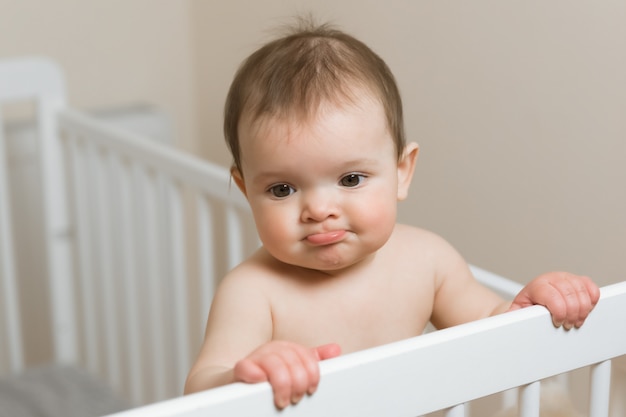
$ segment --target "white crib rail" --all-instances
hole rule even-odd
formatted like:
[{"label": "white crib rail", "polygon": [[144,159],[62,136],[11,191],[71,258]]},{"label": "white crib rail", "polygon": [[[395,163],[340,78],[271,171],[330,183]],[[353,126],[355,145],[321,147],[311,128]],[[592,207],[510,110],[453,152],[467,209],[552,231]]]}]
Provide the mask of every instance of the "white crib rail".
[{"label": "white crib rail", "polygon": [[[118,390],[131,393],[132,401],[139,404],[180,395],[192,357],[198,348],[216,280],[224,271],[240,261],[246,252],[246,231],[251,229],[247,203],[238,190],[230,188],[228,171],[171,148],[98,122],[78,112],[66,110],[59,113],[59,124],[64,134],[72,207],[70,211],[75,219],[75,248],[78,274],[77,287],[81,289],[79,309],[85,316],[74,324],[81,329],[78,344],[90,370],[106,377]],[[227,258],[219,271],[220,260],[213,255],[221,248],[218,242],[226,242],[223,252]],[[196,222],[189,223],[189,212],[196,212]],[[199,324],[191,329],[190,322]]]},{"label": "white crib rail", "polygon": [[355,416],[414,416],[447,409],[447,416],[464,416],[466,402],[515,387],[521,387],[521,417],[539,416],[539,384],[542,379],[587,366],[592,366],[590,417],[607,417],[610,359],[626,353],[626,332],[622,331],[626,318],[626,282],[601,288],[601,300],[582,328],[568,331],[553,328],[549,313],[542,307],[537,306],[431,333],[404,341],[321,362],[322,379],[317,392],[297,405],[279,412],[273,406],[271,388],[267,383],[252,385],[234,384],[120,413],[115,417],[195,417],[211,415],[228,416],[324,416],[328,415]]}]

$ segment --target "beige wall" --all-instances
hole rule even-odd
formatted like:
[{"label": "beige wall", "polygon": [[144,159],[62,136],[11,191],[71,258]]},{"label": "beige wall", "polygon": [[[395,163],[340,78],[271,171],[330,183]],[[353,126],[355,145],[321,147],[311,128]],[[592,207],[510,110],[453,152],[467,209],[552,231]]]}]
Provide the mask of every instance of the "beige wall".
[{"label": "beige wall", "polygon": [[626,278],[621,260],[626,254],[626,71],[626,3],[619,1],[588,2],[584,1],[421,1],[403,0],[373,1],[317,0],[248,2],[237,0],[222,3],[198,0],[195,4],[199,97],[198,106],[203,155],[221,163],[229,163],[221,132],[222,103],[235,68],[246,55],[268,38],[268,30],[297,13],[310,10],[323,19],[331,20],[368,43],[390,64],[404,95],[408,137],[420,143],[421,153],[411,198],[401,208],[401,221],[432,229],[449,239],[471,262],[524,282],[547,269],[566,269],[593,276],[601,285]]},{"label": "beige wall", "polygon": [[97,109],[145,103],[152,103],[173,116],[179,146],[192,150],[196,148],[195,91],[195,60],[191,27],[191,1],[113,0],[0,0],[0,58],[27,55],[46,55],[59,62],[64,69],[67,80],[69,100],[73,106],[83,109]]},{"label": "beige wall", "polygon": [[261,2],[194,0],[163,1],[139,0],[53,0],[0,0],[0,57],[29,54],[46,54],[59,61],[66,71],[72,104],[82,108],[95,108],[150,101],[169,112],[176,123],[179,145],[225,165],[230,162],[221,135],[222,103],[235,68],[246,55],[270,36],[268,30],[299,12],[312,11],[322,19],[331,20],[371,45],[392,66],[404,95],[408,137],[421,143],[421,154],[411,197],[401,208],[401,220],[437,231],[451,241],[471,262],[523,281],[544,270],[569,269],[594,276],[601,284],[625,279],[621,259],[626,253],[626,189],[623,185],[626,171],[626,4],[620,0],[596,2],[576,1],[428,1],[266,0]]}]

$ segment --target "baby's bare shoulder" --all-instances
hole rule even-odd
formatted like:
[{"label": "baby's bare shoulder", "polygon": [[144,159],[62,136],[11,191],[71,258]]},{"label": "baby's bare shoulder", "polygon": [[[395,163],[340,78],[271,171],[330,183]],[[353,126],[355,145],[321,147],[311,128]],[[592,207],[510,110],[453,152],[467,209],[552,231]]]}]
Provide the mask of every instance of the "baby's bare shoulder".
[{"label": "baby's bare shoulder", "polygon": [[279,274],[278,267],[271,257],[267,254],[262,247],[228,272],[221,281],[221,285],[236,286],[249,286],[270,285],[276,279]]},{"label": "baby's bare shoulder", "polygon": [[450,244],[441,236],[431,231],[410,225],[402,224],[397,224],[390,240],[391,243],[412,249],[420,249],[427,248],[433,251],[447,251],[451,249]]},{"label": "baby's bare shoulder", "polygon": [[286,285],[288,285],[294,275],[297,276],[297,272],[294,272],[294,267],[278,261],[270,255],[264,248],[260,248],[248,258],[227,273],[223,278],[219,286],[218,292],[231,292],[239,295],[242,293],[261,295],[265,294],[269,298],[275,298],[275,294],[282,292]]},{"label": "baby's bare shoulder", "polygon": [[433,274],[439,275],[447,268],[451,265],[455,265],[459,263],[464,263],[462,257],[452,245],[445,239],[436,233],[420,228],[408,225],[398,224],[395,229],[389,244],[390,253],[405,260],[404,264],[413,265],[416,267],[426,267],[430,269]]},{"label": "baby's bare shoulder", "polygon": [[230,321],[229,317],[236,317],[241,314],[246,315],[254,314],[261,316],[270,311],[273,294],[279,287],[276,276],[260,257],[255,253],[227,273],[220,281],[212,301],[211,318],[216,322],[222,320]]}]

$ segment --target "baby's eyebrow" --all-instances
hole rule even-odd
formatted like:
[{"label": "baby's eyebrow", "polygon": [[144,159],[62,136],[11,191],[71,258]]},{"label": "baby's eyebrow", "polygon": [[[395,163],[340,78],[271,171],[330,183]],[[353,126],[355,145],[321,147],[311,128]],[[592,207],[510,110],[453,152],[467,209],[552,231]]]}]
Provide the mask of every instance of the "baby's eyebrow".
[{"label": "baby's eyebrow", "polygon": [[369,167],[378,165],[380,159],[372,158],[356,158],[358,159],[348,160],[341,164],[341,167],[346,170],[349,170],[354,168],[363,167]]},{"label": "baby's eyebrow", "polygon": [[287,182],[286,180],[287,174],[283,172],[273,171],[266,171],[268,172],[263,172],[256,175],[251,178],[253,184],[259,185],[263,185],[269,183],[279,182],[284,181],[282,182]]},{"label": "baby's eyebrow", "polygon": [[[362,157],[364,158],[355,158],[339,162],[329,169],[330,172],[333,172],[337,175],[341,175],[352,171],[356,171],[374,168],[375,167],[380,164],[380,159],[376,158]],[[255,185],[265,185],[270,183],[285,182],[289,183],[289,179],[295,174],[289,172],[268,170],[256,174],[251,178],[251,182]]]}]

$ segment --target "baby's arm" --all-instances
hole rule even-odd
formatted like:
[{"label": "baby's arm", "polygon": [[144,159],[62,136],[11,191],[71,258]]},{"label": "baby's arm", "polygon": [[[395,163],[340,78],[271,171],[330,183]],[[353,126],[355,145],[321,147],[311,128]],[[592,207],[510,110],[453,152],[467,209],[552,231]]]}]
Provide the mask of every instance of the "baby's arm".
[{"label": "baby's arm", "polygon": [[427,243],[432,250],[434,285],[434,301],[431,322],[437,329],[445,328],[487,317],[507,310],[511,303],[505,300],[475,279],[466,261],[448,242],[436,235],[432,235]]},{"label": "baby's arm", "polygon": [[333,344],[311,349],[294,343],[272,340],[273,328],[271,311],[269,300],[263,295],[267,292],[248,281],[242,281],[240,276],[228,276],[222,283],[213,301],[209,317],[205,339],[199,355],[188,375],[184,390],[186,394],[236,382],[246,382],[251,383],[267,381],[272,385],[276,406],[282,408],[301,399],[304,395],[314,392],[319,381],[318,361],[339,355],[339,347]]},{"label": "baby's arm", "polygon": [[254,294],[254,290],[243,284],[240,278],[227,276],[222,282],[216,294],[213,299],[206,329],[205,338],[198,356],[188,375],[184,390],[185,394],[199,391],[235,382],[233,369],[236,362],[264,342],[270,340],[272,332],[268,301],[264,298],[262,293]]},{"label": "baby's arm", "polygon": [[537,304],[545,306],[551,313],[553,322],[556,327],[562,326],[566,329],[577,328],[581,326],[599,299],[600,293],[598,286],[588,277],[580,276],[565,272],[551,272],[539,276],[526,285],[515,298],[511,304],[509,311]]},{"label": "baby's arm", "polygon": [[440,237],[433,242],[437,250],[435,270],[436,291],[432,322],[438,329],[537,304],[545,306],[550,312],[555,326],[562,326],[567,329],[574,327],[580,327],[599,299],[600,292],[596,284],[590,278],[563,272],[553,272],[540,275],[523,288],[512,302],[505,301],[473,278],[467,264],[457,252]]},{"label": "baby's arm", "polygon": [[320,378],[318,361],[334,357],[340,355],[340,347],[334,343],[310,349],[292,342],[282,341],[270,341],[260,346],[250,354],[236,363],[234,368],[216,366],[194,367],[188,377],[185,389],[186,394],[235,382],[257,383],[262,382],[269,382],[273,390],[276,407],[282,409],[291,403],[295,404],[305,395],[312,395],[316,390]]}]

